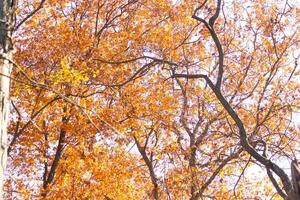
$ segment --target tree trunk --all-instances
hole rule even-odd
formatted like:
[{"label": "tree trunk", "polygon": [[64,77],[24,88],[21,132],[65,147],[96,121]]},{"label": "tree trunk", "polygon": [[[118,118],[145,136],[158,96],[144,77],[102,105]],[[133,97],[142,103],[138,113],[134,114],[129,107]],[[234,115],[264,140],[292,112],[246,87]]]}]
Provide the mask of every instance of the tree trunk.
[{"label": "tree trunk", "polygon": [[289,195],[289,200],[299,200],[300,198],[300,163],[295,160],[293,160],[291,164],[291,174],[292,178],[293,190]]},{"label": "tree trunk", "polygon": [[13,46],[11,38],[13,29],[14,22],[15,4],[14,6],[15,0],[0,0],[0,159],[1,157],[0,164],[0,199],[3,199],[3,194],[4,172],[6,167],[7,159],[7,129],[9,109],[9,97],[10,79],[11,71],[13,66],[11,62],[13,50]]}]

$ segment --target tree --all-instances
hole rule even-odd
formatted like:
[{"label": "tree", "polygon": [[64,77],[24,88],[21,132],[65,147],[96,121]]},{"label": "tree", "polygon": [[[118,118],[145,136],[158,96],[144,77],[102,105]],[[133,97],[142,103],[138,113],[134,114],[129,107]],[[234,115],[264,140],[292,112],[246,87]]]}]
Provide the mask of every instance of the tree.
[{"label": "tree", "polygon": [[[11,75],[11,117],[9,129],[9,163],[5,197],[9,199],[56,198],[147,199],[240,199],[255,198],[292,199],[295,194],[291,179],[282,163],[289,162],[297,157],[299,137],[293,115],[299,110],[298,77],[299,20],[296,5],[288,2],[248,1],[244,0],[231,2],[219,1],[121,0],[104,1],[100,0],[58,0],[45,2],[25,1],[19,4],[18,21],[23,22],[15,36],[16,51],[14,64],[16,68]],[[251,171],[256,172],[263,168],[262,176],[250,175]]]},{"label": "tree", "polygon": [[[241,118],[234,108],[224,96],[222,90],[224,71],[224,50],[222,49],[222,45],[218,36],[215,30],[215,23],[219,16],[221,9],[222,0],[218,0],[215,12],[210,18],[208,22],[204,19],[198,16],[198,11],[202,9],[205,5],[206,1],[200,6],[196,8],[194,13],[193,18],[202,23],[203,23],[208,30],[217,48],[218,58],[217,67],[218,71],[215,85],[209,76],[204,74],[174,74],[173,77],[182,78],[182,77],[194,79],[195,78],[200,78],[204,79],[209,87],[215,95],[228,115],[232,118],[238,130],[240,144],[245,151],[266,168],[269,177],[272,183],[281,197],[287,199],[296,199],[296,188],[293,189],[292,184],[288,176],[283,169],[269,159],[268,158],[266,153],[267,149],[267,143],[262,139],[252,142],[247,133],[245,122]],[[276,66],[281,60],[284,52],[286,51],[288,47],[284,48],[280,51],[277,47],[279,41],[276,40],[274,35],[279,32],[279,36],[282,30],[278,29],[272,32],[277,24],[272,24],[267,28],[272,30],[265,30],[265,35],[267,36],[271,35],[273,42],[273,46],[269,47],[275,52],[275,57],[270,61],[271,65],[271,70],[266,73],[267,77],[261,96],[258,101],[258,107],[260,107],[261,102],[268,87],[274,79],[274,75],[278,72],[280,66]],[[259,143],[263,144],[263,151],[261,155],[254,147]],[[283,186],[283,191],[280,187],[272,174],[275,173],[280,179]],[[263,119],[264,121],[272,111],[272,106],[277,103],[274,100],[271,107]],[[279,94],[283,92],[283,88],[279,88],[275,93]],[[293,73],[292,71],[289,77],[288,75],[287,84],[289,81]],[[264,122],[260,122],[257,114],[257,120],[258,124]],[[254,51],[257,49],[254,43]],[[267,53],[271,53],[271,49],[269,49]],[[294,67],[294,69],[297,65],[297,60]],[[270,23],[274,23],[272,18]],[[286,6],[290,6],[287,3],[286,1]],[[281,23],[277,21],[275,23]],[[248,66],[250,67],[251,62]]]},{"label": "tree", "polygon": [[1,141],[0,155],[1,159],[0,174],[0,197],[2,197],[3,191],[4,170],[6,169],[7,161],[7,128],[9,117],[8,119],[9,111],[9,95],[10,81],[9,77],[10,77],[13,65],[11,63],[13,51],[12,34],[14,26],[16,3],[14,0],[2,0],[0,3],[0,51],[1,55],[0,60],[0,74],[1,72],[0,81],[0,104],[1,108],[0,115],[0,135]]}]

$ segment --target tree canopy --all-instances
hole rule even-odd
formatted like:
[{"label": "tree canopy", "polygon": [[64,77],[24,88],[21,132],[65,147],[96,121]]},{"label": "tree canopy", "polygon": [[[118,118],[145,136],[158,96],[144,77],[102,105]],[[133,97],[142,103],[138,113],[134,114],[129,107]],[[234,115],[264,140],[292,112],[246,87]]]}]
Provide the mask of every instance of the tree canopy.
[{"label": "tree canopy", "polygon": [[13,28],[14,56],[10,61],[14,66],[10,79],[10,114],[8,130],[8,162],[4,190],[5,199],[102,199],[106,200],[147,199],[188,199],[192,200],[209,199],[289,199],[294,200],[297,192],[291,178],[290,163],[299,157],[299,147],[300,75],[298,65],[300,54],[300,4],[291,0],[235,0],[229,1],[213,0],[18,0],[15,23]]}]

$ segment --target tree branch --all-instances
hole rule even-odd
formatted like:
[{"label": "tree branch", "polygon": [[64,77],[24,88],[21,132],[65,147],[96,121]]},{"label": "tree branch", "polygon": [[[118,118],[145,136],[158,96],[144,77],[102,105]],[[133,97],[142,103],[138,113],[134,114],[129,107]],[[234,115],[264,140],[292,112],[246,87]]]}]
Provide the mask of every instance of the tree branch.
[{"label": "tree branch", "polygon": [[291,182],[288,176],[284,171],[284,170],[270,160],[265,157],[261,155],[249,144],[246,131],[244,125],[242,121],[234,110],[222,94],[220,90],[215,86],[209,78],[208,76],[200,74],[193,75],[179,74],[174,74],[173,77],[190,78],[201,78],[205,79],[207,83],[214,93],[219,101],[222,105],[226,111],[231,117],[232,118],[239,129],[239,132],[240,142],[243,148],[253,157],[267,168],[267,167],[271,169],[275,174],[279,176],[283,184],[285,190],[287,194],[291,192],[293,190]]},{"label": "tree branch", "polygon": [[13,138],[9,145],[7,153],[9,157],[12,147],[20,136],[28,126],[32,123],[34,118],[40,114],[43,110],[56,101],[60,99],[62,99],[58,96],[57,96],[48,102],[38,110],[31,116],[29,121],[17,132],[16,133],[13,137]]},{"label": "tree branch", "polygon": [[[218,75],[216,83],[216,88],[219,90],[221,90],[221,85],[223,77],[224,69],[224,54],[222,46],[220,41],[214,29],[214,26],[215,22],[219,16],[220,11],[221,7],[221,0],[218,0],[217,4],[217,8],[216,11],[213,16],[209,19],[209,23],[208,23],[203,19],[197,16],[196,13],[200,8],[204,6],[204,4],[203,4],[198,8],[195,11],[192,17],[198,21],[202,22],[209,31],[214,42],[217,48],[218,54]],[[203,2],[206,3],[206,2],[207,1]]]},{"label": "tree branch", "polygon": [[14,31],[15,31],[24,23],[28,20],[42,8],[43,8],[43,4],[47,1],[45,0],[41,0],[41,1],[37,8],[35,9],[23,19],[15,26]]},{"label": "tree branch", "polygon": [[[55,175],[55,173],[62,155],[62,150],[63,152],[66,136],[66,130],[64,126],[67,124],[70,118],[70,117],[63,116],[62,119],[62,126],[60,129],[59,139],[54,158],[47,178],[44,179],[46,180],[43,184],[44,193],[42,194],[45,198],[47,194],[47,190],[49,183],[50,185],[53,180]],[[64,115],[65,115],[67,111],[67,107],[65,106],[63,109]],[[44,173],[47,174],[47,172]]]}]

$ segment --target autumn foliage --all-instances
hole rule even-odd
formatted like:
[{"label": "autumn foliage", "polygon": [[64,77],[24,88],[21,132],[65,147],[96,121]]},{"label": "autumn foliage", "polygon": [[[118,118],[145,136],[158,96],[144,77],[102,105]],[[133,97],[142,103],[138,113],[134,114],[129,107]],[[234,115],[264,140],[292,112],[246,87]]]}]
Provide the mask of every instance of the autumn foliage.
[{"label": "autumn foliage", "polygon": [[299,3],[295,1],[239,0],[230,1],[212,0],[205,1],[191,0],[45,0],[19,0],[16,23],[24,21],[14,32],[14,68],[11,80],[11,110],[9,130],[8,168],[6,174],[5,199],[101,199],[105,200],[180,199],[285,199],[291,191],[289,165],[291,161],[299,157],[299,129],[297,125],[300,108],[299,62],[300,16]]}]

